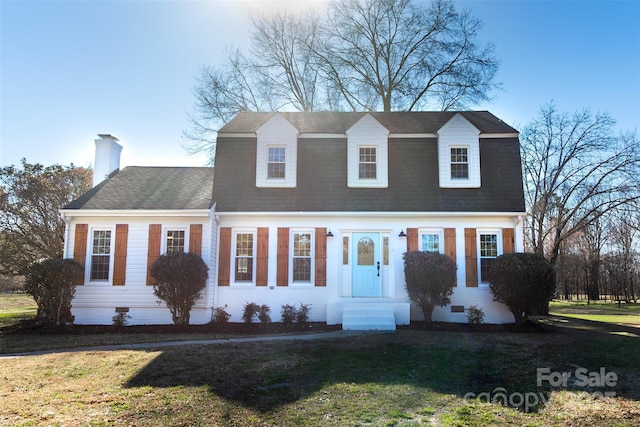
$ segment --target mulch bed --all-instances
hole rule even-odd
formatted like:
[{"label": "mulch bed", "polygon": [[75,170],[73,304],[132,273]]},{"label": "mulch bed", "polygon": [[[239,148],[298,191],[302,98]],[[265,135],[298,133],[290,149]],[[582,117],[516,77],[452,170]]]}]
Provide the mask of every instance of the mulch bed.
[{"label": "mulch bed", "polygon": [[[59,327],[46,326],[34,320],[26,320],[1,329],[0,333],[7,334],[56,335],[64,334],[73,335],[104,334],[154,334],[177,333],[192,334],[213,333],[243,335],[262,335],[298,332],[325,332],[341,330],[341,325],[328,325],[323,322],[309,322],[304,325],[284,325],[278,322],[264,324],[258,323],[228,323],[224,325],[209,324],[180,326],[170,325],[140,325],[124,326],[102,325],[67,325]],[[475,324],[414,321],[409,325],[398,325],[397,330],[432,331],[469,332],[488,333],[494,332],[515,333],[532,333],[551,332],[553,328],[535,321],[529,320],[524,325],[506,324]]]}]

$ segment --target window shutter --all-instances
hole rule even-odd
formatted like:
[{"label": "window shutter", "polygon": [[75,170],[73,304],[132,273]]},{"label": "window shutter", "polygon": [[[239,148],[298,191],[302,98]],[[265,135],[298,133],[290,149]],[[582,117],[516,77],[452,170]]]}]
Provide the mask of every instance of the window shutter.
[{"label": "window shutter", "polygon": [[82,272],[74,277],[74,285],[84,285],[85,268],[86,260],[86,251],[88,231],[88,224],[76,224],[75,228],[74,249],[73,255],[73,259],[80,264],[83,268]]},{"label": "window shutter", "polygon": [[201,257],[202,249],[202,224],[191,224],[189,234],[189,247],[188,251],[197,255]]},{"label": "window shutter", "polygon": [[268,242],[269,228],[258,228],[257,233],[257,263],[256,282],[256,286],[267,286],[268,282]]},{"label": "window shutter", "polygon": [[445,254],[454,261],[456,261],[456,228],[444,228],[444,246]]},{"label": "window shutter", "polygon": [[326,286],[326,252],[327,228],[316,228],[315,231],[315,286]]},{"label": "window shutter", "polygon": [[418,229],[416,228],[407,228],[407,252],[418,251],[419,246],[418,237]]},{"label": "window shutter", "polygon": [[127,250],[128,232],[128,224],[117,224],[116,228],[115,238],[114,265],[113,279],[112,286],[121,286],[125,285],[126,273]]},{"label": "window shutter", "polygon": [[477,255],[476,238],[476,228],[465,228],[465,259],[466,281],[466,287],[478,287]]},{"label": "window shutter", "polygon": [[152,285],[154,281],[150,274],[150,269],[153,263],[160,257],[161,239],[161,224],[149,224],[148,249],[147,276],[146,286]]},{"label": "window shutter", "polygon": [[514,231],[516,231],[512,228],[502,228],[503,250],[503,254],[513,253],[515,252]]},{"label": "window shutter", "polygon": [[288,286],[288,268],[289,246],[289,228],[278,228],[277,257],[277,278],[276,282],[277,286]]},{"label": "window shutter", "polygon": [[230,282],[230,267],[231,245],[231,227],[220,227],[220,245],[219,252],[218,275],[218,286],[229,286]]}]

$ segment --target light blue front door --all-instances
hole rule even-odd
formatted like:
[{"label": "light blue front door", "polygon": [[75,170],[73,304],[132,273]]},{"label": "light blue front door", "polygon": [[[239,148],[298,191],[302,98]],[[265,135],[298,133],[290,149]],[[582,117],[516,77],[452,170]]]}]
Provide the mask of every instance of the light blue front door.
[{"label": "light blue front door", "polygon": [[352,297],[380,297],[382,293],[381,288],[380,243],[380,233],[353,233],[352,240]]}]

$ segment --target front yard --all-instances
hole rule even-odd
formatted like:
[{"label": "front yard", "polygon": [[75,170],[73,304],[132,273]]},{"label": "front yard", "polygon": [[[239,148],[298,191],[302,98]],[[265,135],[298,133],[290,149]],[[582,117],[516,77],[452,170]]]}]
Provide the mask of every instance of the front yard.
[{"label": "front yard", "polygon": [[526,332],[428,331],[404,330],[398,332],[319,341],[279,341],[255,343],[169,347],[146,350],[92,351],[12,358],[0,360],[0,425],[249,425],[373,425],[434,425],[459,426],[506,425],[550,426],[555,425],[583,426],[640,425],[640,367],[637,362],[640,351],[640,330],[625,325],[625,334],[616,334],[623,326],[587,328],[590,323],[566,317],[550,317],[543,328]]}]

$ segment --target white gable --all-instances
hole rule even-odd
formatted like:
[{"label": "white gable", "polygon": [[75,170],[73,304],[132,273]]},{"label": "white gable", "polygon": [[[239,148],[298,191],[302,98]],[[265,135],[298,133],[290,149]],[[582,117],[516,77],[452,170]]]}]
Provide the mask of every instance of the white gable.
[{"label": "white gable", "polygon": [[[443,188],[477,188],[481,186],[480,156],[479,149],[479,137],[480,131],[459,113],[456,113],[438,132],[438,153],[439,175],[439,185]],[[466,157],[467,177],[456,176],[452,171],[452,150],[457,150],[463,153]]]},{"label": "white gable", "polygon": [[[296,187],[297,169],[297,144],[298,130],[279,113],[276,113],[260,127],[256,130],[257,138],[256,169],[256,187],[262,187],[290,188]],[[284,149],[285,155],[284,159],[285,169],[284,177],[280,177],[274,178],[269,176],[269,153],[270,149]]]},{"label": "white gable", "polygon": [[[367,188],[384,188],[388,187],[388,138],[389,130],[387,129],[369,114],[367,114],[346,131],[347,137],[347,183],[348,187]],[[361,149],[368,150],[374,150],[375,154],[375,177],[360,177],[360,153]]]}]

